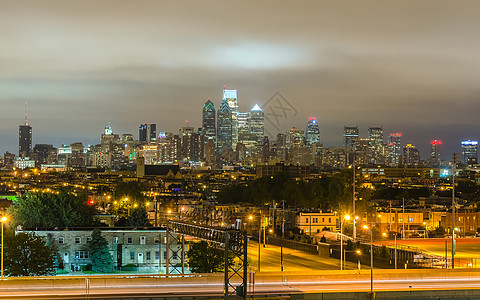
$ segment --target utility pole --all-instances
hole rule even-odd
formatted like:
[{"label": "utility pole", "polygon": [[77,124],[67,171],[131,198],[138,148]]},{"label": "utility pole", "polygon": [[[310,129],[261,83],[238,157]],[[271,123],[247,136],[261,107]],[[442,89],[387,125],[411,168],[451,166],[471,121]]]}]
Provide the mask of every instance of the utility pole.
[{"label": "utility pole", "polygon": [[454,258],[456,250],[455,231],[455,171],[458,154],[454,153],[452,155],[452,256],[452,270],[455,267]]},{"label": "utility pole", "polygon": [[285,214],[284,216],[285,210],[285,200],[282,200],[282,233],[281,250],[281,269],[282,273],[284,271],[283,258],[283,250],[284,236],[284,232]]},{"label": "utility pole", "polygon": [[353,240],[356,241],[356,210],[355,212],[356,193],[355,188],[356,190],[356,183],[355,164],[355,157],[353,157],[353,161],[352,165],[353,171],[353,209]]},{"label": "utility pole", "polygon": [[402,197],[402,212],[403,210],[402,214],[403,228],[402,235],[402,239],[405,239],[405,199],[406,198]]}]

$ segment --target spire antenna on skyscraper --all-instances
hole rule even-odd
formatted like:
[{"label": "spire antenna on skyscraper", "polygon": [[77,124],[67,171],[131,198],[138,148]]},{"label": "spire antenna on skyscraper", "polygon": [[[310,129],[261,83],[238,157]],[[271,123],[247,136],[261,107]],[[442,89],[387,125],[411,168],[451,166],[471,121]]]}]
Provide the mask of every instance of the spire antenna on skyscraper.
[{"label": "spire antenna on skyscraper", "polygon": [[25,125],[28,125],[27,110],[27,102],[25,102]]}]

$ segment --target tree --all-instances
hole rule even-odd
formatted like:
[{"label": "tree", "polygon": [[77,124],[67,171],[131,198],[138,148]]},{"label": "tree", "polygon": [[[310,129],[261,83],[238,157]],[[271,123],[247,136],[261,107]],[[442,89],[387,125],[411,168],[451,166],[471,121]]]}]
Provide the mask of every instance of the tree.
[{"label": "tree", "polygon": [[45,241],[42,238],[31,233],[21,232],[15,235],[11,230],[6,230],[4,239],[5,247],[4,251],[5,265],[5,274],[11,276],[37,276],[54,275],[55,271],[54,264],[55,260],[54,249],[46,245]]},{"label": "tree", "polygon": [[[223,271],[224,265],[224,251],[216,248],[209,243],[205,241],[198,242],[194,242],[189,244],[189,248],[187,252],[188,262],[191,272],[196,273],[210,273],[219,272]],[[230,257],[228,262],[233,263],[233,259]]]},{"label": "tree", "polygon": [[44,193],[27,193],[13,206],[9,207],[9,212],[12,216],[12,220],[14,220],[14,226],[21,225],[28,228],[43,227],[87,227],[97,225],[95,218],[96,210],[92,205],[88,205],[86,195],[76,195],[72,193],[62,193],[58,194]]},{"label": "tree", "polygon": [[138,227],[142,227],[149,226],[150,222],[148,221],[147,212],[145,206],[139,206],[137,207],[132,209],[127,221],[127,222],[129,226]]},{"label": "tree", "polygon": [[89,245],[90,255],[90,259],[92,263],[92,270],[96,272],[107,273],[113,271],[113,259],[109,251],[108,244],[105,238],[101,235],[101,231],[99,229],[95,229],[91,234],[92,239]]}]

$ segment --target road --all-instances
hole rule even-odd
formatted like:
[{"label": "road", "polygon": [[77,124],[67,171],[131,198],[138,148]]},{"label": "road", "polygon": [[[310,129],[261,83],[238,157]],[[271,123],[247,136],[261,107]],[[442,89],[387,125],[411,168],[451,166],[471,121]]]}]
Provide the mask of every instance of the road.
[{"label": "road", "polygon": [[[455,258],[461,261],[456,263],[458,267],[480,267],[480,238],[458,238],[456,241],[456,251]],[[432,238],[428,239],[415,239],[397,240],[397,244],[402,245],[406,245],[419,248],[417,250],[427,253],[431,253],[439,256],[444,257],[446,252],[448,258],[451,258],[451,238],[447,239],[443,238]],[[394,244],[394,241],[387,241],[385,243]]]},{"label": "road", "polygon": [[[105,276],[105,280],[98,276],[92,279],[89,291],[90,299],[101,297],[122,297],[126,296],[145,297],[154,297],[221,296],[223,292],[222,276],[215,275],[192,278],[164,278],[146,277],[132,278],[132,276]],[[303,275],[299,272],[286,272],[284,276],[277,272],[273,275],[259,276],[258,281],[255,285],[255,295],[287,295],[300,293],[351,292],[370,292],[370,286],[369,271],[329,271],[314,275]],[[404,291],[480,289],[480,271],[467,273],[453,270],[443,272],[428,270],[380,270],[374,273],[374,291]],[[86,289],[81,277],[71,281],[71,278],[57,278],[53,279],[36,279],[4,281],[0,282],[0,299],[85,299]],[[47,283],[55,280],[54,284]]]},{"label": "road", "polygon": [[[310,254],[300,251],[287,248],[283,247],[284,271],[297,271],[308,272],[322,270],[338,270],[340,267],[340,260],[331,258],[319,257],[318,255]],[[261,248],[261,264],[260,268],[262,272],[281,271],[280,247],[271,245],[267,245]],[[250,268],[254,271],[258,271],[258,243],[256,242],[250,241],[248,245],[248,256],[250,263]],[[350,262],[346,262],[346,269],[349,270],[357,269],[358,265]]]}]

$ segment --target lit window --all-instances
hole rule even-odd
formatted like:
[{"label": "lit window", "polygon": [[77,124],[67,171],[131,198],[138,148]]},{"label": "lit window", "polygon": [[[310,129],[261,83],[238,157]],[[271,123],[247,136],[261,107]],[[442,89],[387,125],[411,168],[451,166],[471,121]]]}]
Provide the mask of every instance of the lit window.
[{"label": "lit window", "polygon": [[87,251],[75,251],[75,258],[78,259],[88,259],[89,257],[89,252]]},{"label": "lit window", "polygon": [[146,243],[146,237],[145,236],[141,236],[140,239],[140,243],[141,245],[145,245]]}]

